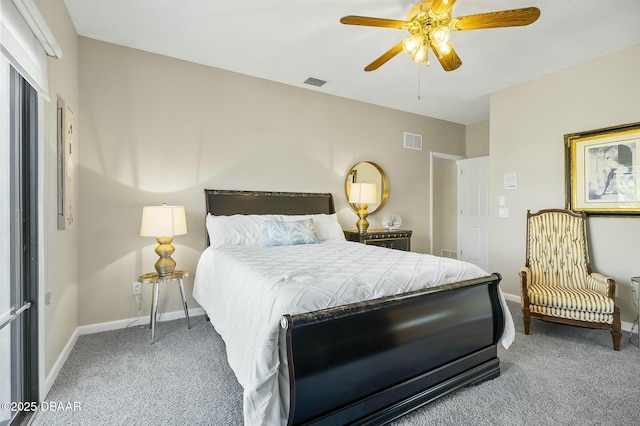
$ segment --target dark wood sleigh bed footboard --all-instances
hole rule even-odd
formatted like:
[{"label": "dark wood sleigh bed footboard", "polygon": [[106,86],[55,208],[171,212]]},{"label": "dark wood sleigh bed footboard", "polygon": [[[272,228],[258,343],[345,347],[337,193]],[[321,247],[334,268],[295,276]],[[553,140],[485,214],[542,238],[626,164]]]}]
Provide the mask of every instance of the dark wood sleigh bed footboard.
[{"label": "dark wood sleigh bed footboard", "polygon": [[[383,424],[456,389],[499,376],[500,372],[497,346],[504,329],[504,313],[500,302],[499,289],[500,275],[496,273],[490,276],[309,313],[282,317],[281,340],[285,347],[289,380],[289,424],[339,425],[346,424]],[[214,190],[205,190],[207,212],[216,215],[251,214],[332,214],[336,210],[330,193],[302,193]]]},{"label": "dark wood sleigh bed footboard", "polygon": [[392,420],[458,388],[500,376],[496,347],[504,328],[504,317],[498,294],[499,273],[486,277],[376,300],[299,315],[282,317],[282,338],[286,339],[290,387],[290,403],[289,424],[337,425],[342,424],[381,424]]}]

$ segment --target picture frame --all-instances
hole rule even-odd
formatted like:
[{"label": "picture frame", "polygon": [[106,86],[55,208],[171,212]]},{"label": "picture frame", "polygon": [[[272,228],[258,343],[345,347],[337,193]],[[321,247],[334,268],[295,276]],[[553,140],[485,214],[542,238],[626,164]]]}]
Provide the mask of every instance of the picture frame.
[{"label": "picture frame", "polygon": [[626,124],[564,135],[565,151],[565,194],[566,208],[578,212],[584,211],[588,214],[599,215],[640,215],[640,122]]},{"label": "picture frame", "polygon": [[64,230],[71,226],[74,221],[74,161],[73,152],[75,151],[74,140],[74,116],[72,111],[63,99],[58,98],[57,103],[57,226],[58,230]]}]

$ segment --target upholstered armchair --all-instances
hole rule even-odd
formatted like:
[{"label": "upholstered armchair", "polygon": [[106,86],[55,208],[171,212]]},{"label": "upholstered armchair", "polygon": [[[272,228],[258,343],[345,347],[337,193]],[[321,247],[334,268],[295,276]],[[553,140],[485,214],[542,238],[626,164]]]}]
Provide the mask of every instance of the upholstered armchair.
[{"label": "upholstered armchair", "polygon": [[613,279],[592,271],[590,265],[587,236],[587,219],[585,213],[579,214],[571,211],[558,209],[546,209],[535,213],[527,212],[527,232],[526,265],[519,270],[521,285],[521,304],[524,322],[525,334],[529,335],[531,318],[536,318],[547,321],[593,328],[609,329],[612,333],[614,350],[619,350],[621,341],[620,309],[615,305],[615,283]]}]

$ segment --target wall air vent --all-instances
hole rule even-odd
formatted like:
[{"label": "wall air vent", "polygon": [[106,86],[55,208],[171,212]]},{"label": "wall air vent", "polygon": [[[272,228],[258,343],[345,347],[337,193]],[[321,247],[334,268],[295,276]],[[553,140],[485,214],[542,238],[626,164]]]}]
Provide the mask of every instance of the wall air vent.
[{"label": "wall air vent", "polygon": [[441,257],[456,259],[458,258],[458,255],[456,250],[446,249],[441,249]]},{"label": "wall air vent", "polygon": [[307,84],[319,87],[323,86],[327,81],[311,77],[309,77],[303,82],[306,84]]},{"label": "wall air vent", "polygon": [[404,148],[419,150],[422,150],[422,135],[415,134],[407,132],[404,132]]}]

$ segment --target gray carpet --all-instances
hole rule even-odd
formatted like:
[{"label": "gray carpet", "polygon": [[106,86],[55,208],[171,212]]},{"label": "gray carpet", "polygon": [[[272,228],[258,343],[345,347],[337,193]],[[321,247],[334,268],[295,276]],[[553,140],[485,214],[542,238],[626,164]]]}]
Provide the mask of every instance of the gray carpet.
[{"label": "gray carpet", "polygon": [[[183,320],[158,323],[156,344],[149,346],[150,330],[140,327],[81,336],[78,340],[47,398],[51,402],[80,402],[80,411],[48,411],[38,413],[33,424],[39,425],[242,425],[242,391],[227,364],[224,343],[212,327],[201,316],[192,318],[193,328],[187,331]],[[502,373],[500,377],[470,388],[461,389],[397,420],[393,425],[638,425],[640,413],[640,350],[629,343],[629,333],[624,333],[621,352],[613,352],[610,332],[533,321],[530,336],[524,336],[519,305],[509,302],[516,326],[516,339],[509,350],[499,350]]]}]

